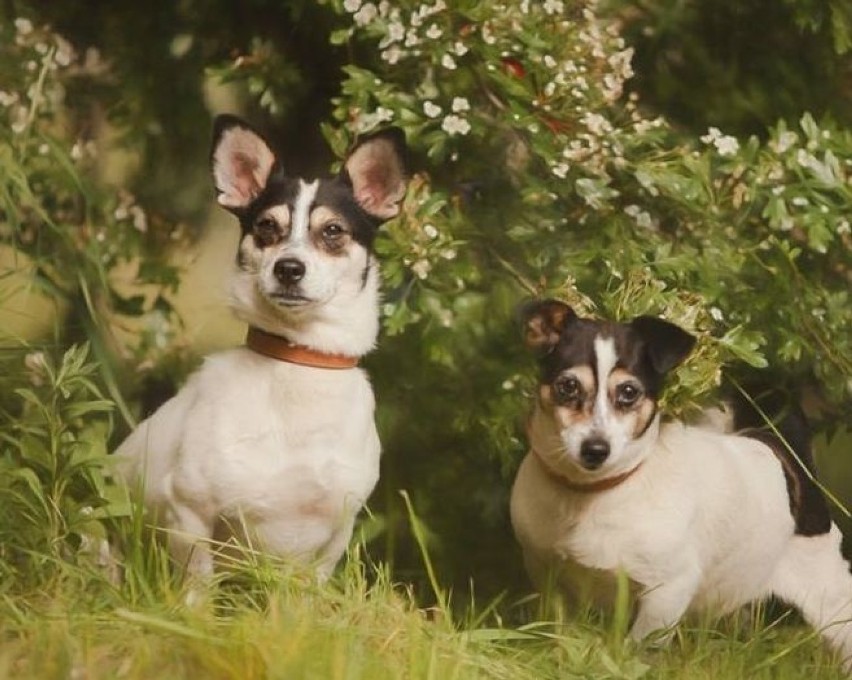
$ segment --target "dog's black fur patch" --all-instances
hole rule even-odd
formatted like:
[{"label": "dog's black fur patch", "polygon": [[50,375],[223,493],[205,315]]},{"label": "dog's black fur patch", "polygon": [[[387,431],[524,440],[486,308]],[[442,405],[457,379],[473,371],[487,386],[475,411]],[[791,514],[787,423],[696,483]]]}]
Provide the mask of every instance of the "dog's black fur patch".
[{"label": "dog's black fur patch", "polygon": [[[646,392],[652,399],[657,399],[662,389],[666,372],[671,367],[667,362],[661,363],[657,355],[659,346],[663,341],[651,336],[646,328],[636,322],[650,317],[640,317],[632,323],[622,324],[568,316],[558,341],[551,350],[540,358],[542,382],[552,383],[562,371],[573,366],[586,365],[593,367],[598,363],[593,343],[597,337],[613,338],[617,359],[616,368],[621,368],[635,376],[641,381]],[[677,354],[677,364],[690,351],[694,343],[694,338],[671,324],[659,321],[665,329],[672,328],[677,330],[678,347],[671,348],[673,355]]]},{"label": "dog's black fur patch", "polygon": [[812,478],[816,472],[812,451],[810,430],[805,415],[798,406],[782,395],[769,392],[756,396],[755,401],[760,410],[771,418],[777,434],[768,424],[756,406],[739,393],[731,399],[734,407],[734,427],[739,434],[759,440],[771,448],[781,463],[786,481],[791,513],[794,518],[797,534],[808,536],[820,535],[829,532],[831,525],[830,511],[824,495]]}]

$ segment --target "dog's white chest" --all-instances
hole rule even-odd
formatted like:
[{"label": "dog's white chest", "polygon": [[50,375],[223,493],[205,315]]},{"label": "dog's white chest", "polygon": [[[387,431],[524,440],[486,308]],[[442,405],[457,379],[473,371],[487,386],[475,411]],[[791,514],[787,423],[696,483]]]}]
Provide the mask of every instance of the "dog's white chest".
[{"label": "dog's white chest", "polygon": [[[376,481],[379,449],[373,421],[374,397],[366,379],[360,370],[313,369],[269,360],[241,350],[212,359],[201,378],[200,399],[180,453],[178,468],[181,483],[191,486],[198,481],[208,486],[223,513],[237,511],[253,515],[279,515],[285,506],[347,504],[360,508]],[[219,393],[213,391],[220,380],[224,382]]]},{"label": "dog's white chest", "polygon": [[308,555],[322,549],[340,532],[347,533],[356,513],[366,501],[378,478],[380,446],[373,419],[374,399],[367,377],[358,369],[315,369],[274,361],[240,348],[210,357],[181,392],[134,432],[125,455],[132,457],[137,477],[143,477],[148,504],[169,508],[175,504],[190,507],[202,517],[224,520],[258,535],[273,552],[285,555]]}]

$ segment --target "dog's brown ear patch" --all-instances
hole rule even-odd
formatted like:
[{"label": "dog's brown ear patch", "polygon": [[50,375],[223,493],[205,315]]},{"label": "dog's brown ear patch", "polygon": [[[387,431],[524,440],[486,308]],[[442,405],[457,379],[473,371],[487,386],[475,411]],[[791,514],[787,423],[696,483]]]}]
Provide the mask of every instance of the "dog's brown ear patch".
[{"label": "dog's brown ear patch", "polygon": [[230,210],[237,210],[247,207],[266,187],[276,161],[275,155],[264,138],[244,121],[232,115],[220,115],[215,119],[211,160],[211,167],[219,204]]},{"label": "dog's brown ear patch", "polygon": [[560,301],[550,299],[541,301],[534,301],[526,304],[521,311],[524,324],[524,337],[527,347],[538,352],[549,352],[558,342],[567,325],[576,315],[571,307]]},{"label": "dog's brown ear patch", "polygon": [[397,128],[388,128],[360,140],[350,153],[344,164],[344,171],[351,183],[355,197],[360,206],[370,215],[382,221],[392,218],[399,213],[399,204],[404,196],[406,188],[405,151],[404,133]]}]

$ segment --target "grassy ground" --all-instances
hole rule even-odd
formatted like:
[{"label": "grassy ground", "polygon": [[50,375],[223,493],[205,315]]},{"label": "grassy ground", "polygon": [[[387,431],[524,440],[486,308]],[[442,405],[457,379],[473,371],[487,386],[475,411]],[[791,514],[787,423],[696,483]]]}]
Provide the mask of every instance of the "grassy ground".
[{"label": "grassy ground", "polygon": [[136,543],[125,557],[125,576],[118,586],[99,568],[33,560],[22,579],[31,585],[23,589],[7,579],[0,602],[0,678],[68,678],[73,680],[175,678],[309,678],[341,680],[418,678],[442,680],[482,678],[521,680],[528,678],[649,678],[730,679],[843,678],[814,635],[787,617],[747,616],[712,627],[684,626],[670,646],[663,649],[629,647],[622,641],[627,617],[615,615],[608,623],[597,623],[593,614],[555,622],[541,618],[534,596],[513,603],[509,597],[493,607],[466,607],[467,614],[447,603],[448,595],[438,592],[439,607],[419,608],[411,591],[355,553],[330,583],[319,586],[303,575],[255,559],[239,561],[230,577],[212,589],[208,603],[192,609],[183,604],[183,589],[169,570],[162,550]]}]

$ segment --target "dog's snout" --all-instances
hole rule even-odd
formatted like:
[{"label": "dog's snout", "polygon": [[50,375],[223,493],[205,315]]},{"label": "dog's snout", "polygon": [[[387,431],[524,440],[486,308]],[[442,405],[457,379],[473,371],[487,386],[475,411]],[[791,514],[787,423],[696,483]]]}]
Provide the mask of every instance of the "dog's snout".
[{"label": "dog's snout", "polygon": [[306,270],[305,264],[302,261],[295,258],[284,258],[275,262],[273,272],[278,281],[286,285],[299,282],[304,277]]},{"label": "dog's snout", "polygon": [[610,447],[608,442],[602,439],[588,439],[581,444],[580,455],[582,465],[588,469],[595,469],[601,466],[609,455],[610,451]]}]

